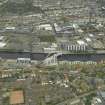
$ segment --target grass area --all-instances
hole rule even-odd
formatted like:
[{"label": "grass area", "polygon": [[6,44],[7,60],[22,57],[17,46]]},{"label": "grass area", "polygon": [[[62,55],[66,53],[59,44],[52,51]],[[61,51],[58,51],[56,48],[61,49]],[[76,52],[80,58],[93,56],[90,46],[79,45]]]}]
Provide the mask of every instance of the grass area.
[{"label": "grass area", "polygon": [[41,42],[55,42],[56,40],[54,36],[39,36]]},{"label": "grass area", "polygon": [[30,45],[34,40],[34,38],[30,35],[31,36],[27,35],[19,34],[14,35],[13,33],[5,33],[4,37],[5,35],[5,41],[7,44],[5,47],[0,49],[0,51],[14,51],[12,52],[19,51],[24,51],[24,49],[28,51],[30,50]]}]

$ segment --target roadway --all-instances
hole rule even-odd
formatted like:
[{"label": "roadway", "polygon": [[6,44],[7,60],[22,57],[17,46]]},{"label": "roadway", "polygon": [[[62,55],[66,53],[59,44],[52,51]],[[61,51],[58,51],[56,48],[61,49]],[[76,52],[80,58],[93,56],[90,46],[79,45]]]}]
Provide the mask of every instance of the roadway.
[{"label": "roadway", "polygon": [[[32,60],[42,61],[45,60],[48,55],[48,53],[38,53],[24,52],[14,52],[4,51],[0,51],[0,58],[4,59],[17,60],[17,58],[30,58]],[[100,53],[102,54],[62,54],[58,56],[57,57],[58,61],[94,61],[98,62],[99,61],[103,61],[101,60],[105,61],[105,53]]]}]

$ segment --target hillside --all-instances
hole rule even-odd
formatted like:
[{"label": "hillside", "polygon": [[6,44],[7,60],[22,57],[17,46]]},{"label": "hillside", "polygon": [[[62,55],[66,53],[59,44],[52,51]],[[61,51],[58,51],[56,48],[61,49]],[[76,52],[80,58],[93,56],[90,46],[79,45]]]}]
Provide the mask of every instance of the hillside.
[{"label": "hillside", "polygon": [[8,1],[0,6],[0,13],[3,15],[7,14],[7,13],[20,14],[20,15],[26,13],[30,12],[39,13],[41,12],[41,9],[38,7],[34,7],[32,2],[27,0],[23,1],[25,2],[16,2]]}]

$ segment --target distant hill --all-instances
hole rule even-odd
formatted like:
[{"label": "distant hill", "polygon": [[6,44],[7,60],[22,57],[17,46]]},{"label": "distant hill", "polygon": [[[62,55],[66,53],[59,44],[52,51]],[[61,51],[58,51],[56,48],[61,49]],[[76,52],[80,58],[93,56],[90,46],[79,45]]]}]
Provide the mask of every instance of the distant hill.
[{"label": "distant hill", "polygon": [[19,15],[30,12],[38,13],[42,12],[40,8],[41,7],[34,7],[33,4],[32,0],[8,0],[8,1],[0,6],[0,13],[2,14],[11,13],[15,14],[13,13],[17,14],[21,14]]}]

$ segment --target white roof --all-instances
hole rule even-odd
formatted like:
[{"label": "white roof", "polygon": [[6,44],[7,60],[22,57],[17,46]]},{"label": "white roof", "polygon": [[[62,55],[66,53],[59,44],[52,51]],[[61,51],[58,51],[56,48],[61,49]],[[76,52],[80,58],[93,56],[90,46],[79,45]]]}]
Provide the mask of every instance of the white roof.
[{"label": "white roof", "polygon": [[29,58],[18,58],[18,60],[32,60]]},{"label": "white roof", "polygon": [[83,33],[84,31],[82,29],[78,29],[78,32]]},{"label": "white roof", "polygon": [[76,42],[80,45],[86,45],[86,44],[83,40],[79,40]]},{"label": "white roof", "polygon": [[49,48],[51,47],[47,48],[44,48],[44,50],[57,50],[54,48]]},{"label": "white roof", "polygon": [[99,103],[103,103],[102,102],[100,98],[97,98],[97,100]]},{"label": "white roof", "polygon": [[75,28],[79,28],[78,24],[73,24],[74,29]]},{"label": "white roof", "polygon": [[96,26],[98,27],[103,27],[103,25],[101,23]]},{"label": "white roof", "polygon": [[90,37],[94,37],[94,35],[93,34],[89,34]]},{"label": "white roof", "polygon": [[14,30],[16,28],[14,27],[9,26],[5,28],[9,30],[11,29]]},{"label": "white roof", "polygon": [[52,46],[50,47],[57,47],[57,44],[56,43],[52,43]]},{"label": "white roof", "polygon": [[101,99],[97,97],[95,97],[94,100],[99,103],[102,103]]},{"label": "white roof", "polygon": [[39,25],[39,27],[51,27],[51,25],[49,24],[43,24]]},{"label": "white roof", "polygon": [[0,36],[0,40],[3,40],[4,36]]},{"label": "white roof", "polygon": [[0,43],[0,48],[4,47],[6,44],[7,43],[1,42]]},{"label": "white roof", "polygon": [[53,26],[58,27],[58,24],[56,23],[53,24],[55,25]]},{"label": "white roof", "polygon": [[57,31],[61,31],[62,29],[63,28],[59,27],[57,23],[54,23],[55,29]]},{"label": "white roof", "polygon": [[97,34],[100,36],[104,36],[104,33],[99,33],[101,34]]},{"label": "white roof", "polygon": [[45,30],[47,30],[51,31],[52,29],[52,27],[45,27]]},{"label": "white roof", "polygon": [[84,39],[88,42],[91,42],[91,39],[87,37]]},{"label": "white roof", "polygon": [[40,28],[45,28],[45,30],[52,30],[52,26],[49,24],[44,24],[37,26]]}]

